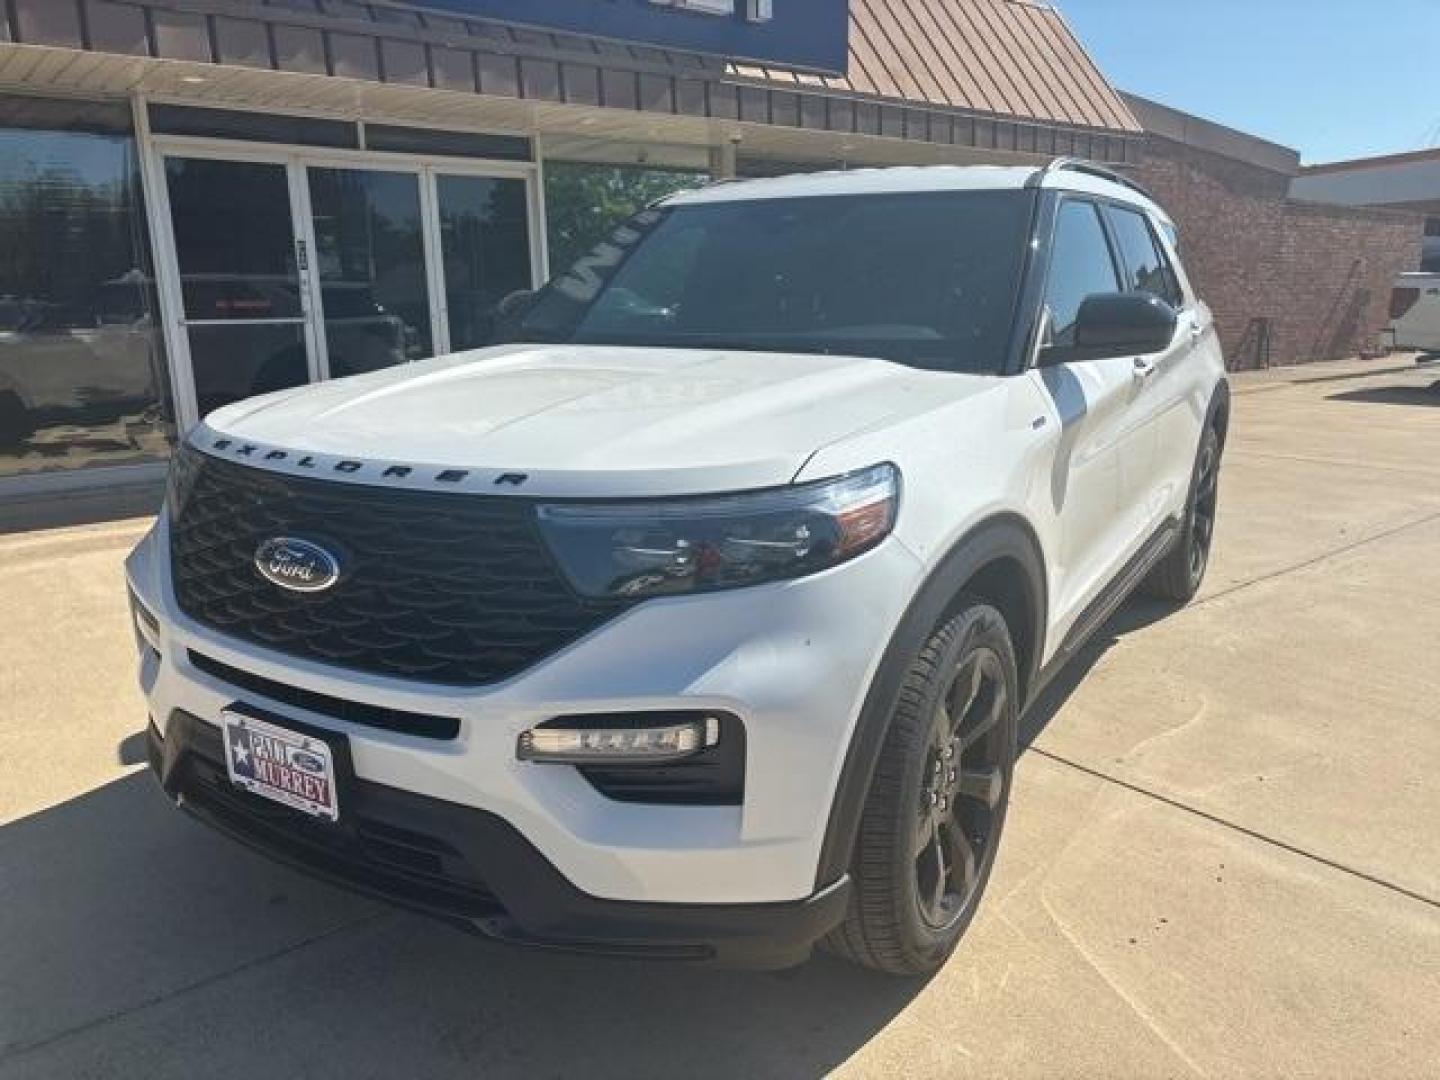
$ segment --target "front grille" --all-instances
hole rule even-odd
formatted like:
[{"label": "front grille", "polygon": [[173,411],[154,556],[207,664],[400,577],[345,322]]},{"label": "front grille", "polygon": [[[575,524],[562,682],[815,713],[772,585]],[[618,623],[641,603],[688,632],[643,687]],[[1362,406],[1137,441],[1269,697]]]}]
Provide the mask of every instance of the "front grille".
[{"label": "front grille", "polygon": [[[553,564],[535,525],[532,504],[518,498],[400,490],[303,478],[227,463],[187,447],[178,453],[171,481],[171,551],[177,603],[189,617],[218,631],[290,655],[373,674],[456,685],[480,685],[508,678],[584,635],[620,610],[619,604],[586,600],[575,595]],[[253,561],[258,545],[272,537],[302,537],[331,549],[342,563],[340,581],[324,591],[308,593],[282,589],[260,575]]]}]

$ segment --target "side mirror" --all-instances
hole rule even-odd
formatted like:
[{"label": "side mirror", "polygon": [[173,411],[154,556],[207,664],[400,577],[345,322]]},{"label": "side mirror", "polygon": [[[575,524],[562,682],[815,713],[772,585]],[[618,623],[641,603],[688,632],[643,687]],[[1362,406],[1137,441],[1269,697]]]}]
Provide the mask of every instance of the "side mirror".
[{"label": "side mirror", "polygon": [[1158,353],[1168,348],[1174,339],[1178,321],[1178,312],[1162,299],[1146,292],[1096,294],[1089,296],[1082,302],[1075,325],[1073,345],[1048,347],[1042,355],[1042,363],[1046,364]]}]

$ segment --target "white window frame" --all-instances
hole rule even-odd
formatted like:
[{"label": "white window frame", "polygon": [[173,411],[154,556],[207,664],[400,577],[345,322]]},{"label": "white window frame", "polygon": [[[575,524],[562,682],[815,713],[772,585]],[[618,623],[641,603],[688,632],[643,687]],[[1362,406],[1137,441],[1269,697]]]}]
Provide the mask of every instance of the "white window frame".
[{"label": "white window frame", "polygon": [[546,280],[547,260],[543,187],[540,163],[316,147],[193,136],[155,135],[149,130],[145,99],[134,98],[136,134],[149,223],[159,305],[179,429],[182,433],[200,421],[165,170],[167,156],[282,164],[287,170],[294,239],[303,243],[307,255],[301,275],[301,299],[308,374],[312,382],[329,378],[323,306],[306,169],[312,167],[407,172],[418,177],[433,351],[438,355],[451,351],[436,177],[442,175],[523,180],[526,186],[531,288]]}]

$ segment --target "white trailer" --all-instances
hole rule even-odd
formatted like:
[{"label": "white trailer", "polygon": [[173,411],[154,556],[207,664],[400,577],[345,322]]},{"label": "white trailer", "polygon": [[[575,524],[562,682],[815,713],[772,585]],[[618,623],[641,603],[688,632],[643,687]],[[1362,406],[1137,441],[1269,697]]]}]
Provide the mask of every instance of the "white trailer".
[{"label": "white trailer", "polygon": [[1440,354],[1440,272],[1400,273],[1394,284],[1391,302],[1391,321],[1386,332],[1390,337],[1394,348]]}]

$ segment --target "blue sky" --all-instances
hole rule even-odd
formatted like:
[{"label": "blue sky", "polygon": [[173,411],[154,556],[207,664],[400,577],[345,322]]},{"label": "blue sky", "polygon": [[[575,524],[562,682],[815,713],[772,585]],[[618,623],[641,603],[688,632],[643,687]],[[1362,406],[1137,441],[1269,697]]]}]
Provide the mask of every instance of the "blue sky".
[{"label": "blue sky", "polygon": [[1440,0],[1053,0],[1115,86],[1298,149],[1307,163],[1440,146]]}]

